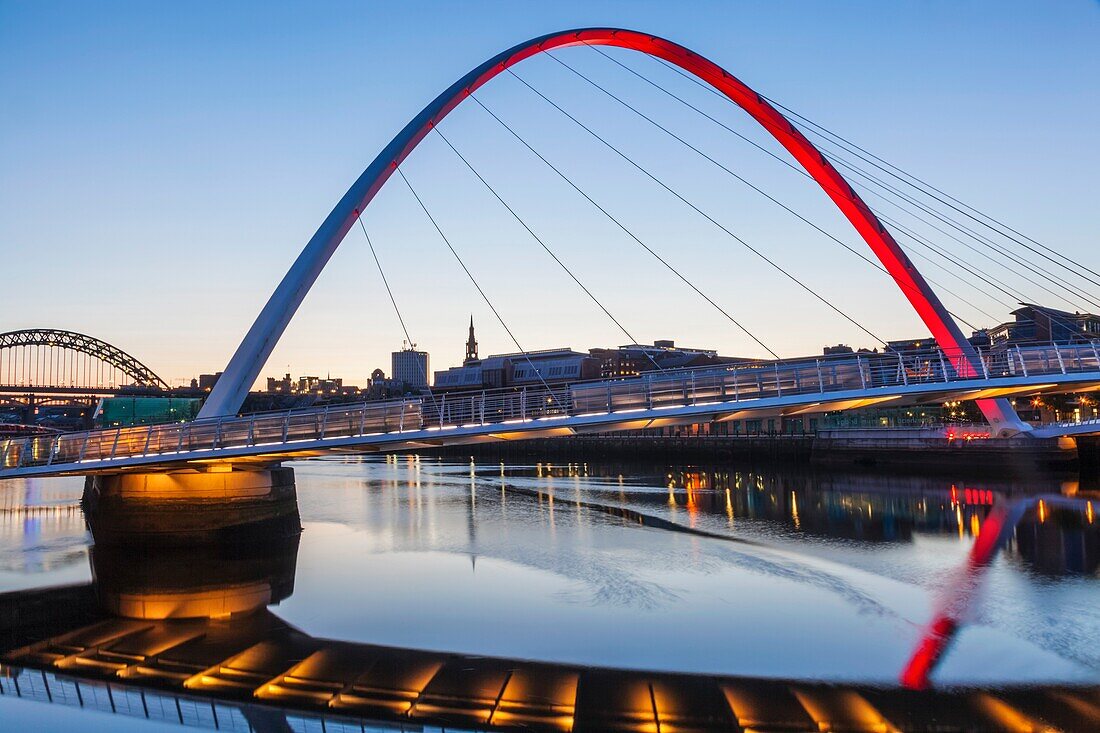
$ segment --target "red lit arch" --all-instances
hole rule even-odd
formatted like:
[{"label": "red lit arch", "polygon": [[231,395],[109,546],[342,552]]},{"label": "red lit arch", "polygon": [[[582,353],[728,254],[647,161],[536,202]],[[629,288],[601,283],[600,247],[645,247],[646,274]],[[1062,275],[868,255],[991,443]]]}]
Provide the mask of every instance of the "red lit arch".
[{"label": "red lit arch", "polygon": [[[845,180],[804,135],[755,91],[709,60],[677,44],[649,34],[614,28],[589,28],[548,34],[514,46],[470,71],[428,105],[381,152],[331,212],[285,276],[230,361],[203,408],[200,418],[236,413],[293,314],[351,226],[394,171],[428,133],[465,98],[504,70],[537,53],[583,44],[624,47],[668,61],[713,86],[752,116],[802,165],[849,220],[889,272],[947,356],[960,365],[965,377],[982,373],[977,355],[936,295],[888,231]],[[978,401],[983,413],[999,432],[1017,432],[1025,427],[1004,398]]]}]

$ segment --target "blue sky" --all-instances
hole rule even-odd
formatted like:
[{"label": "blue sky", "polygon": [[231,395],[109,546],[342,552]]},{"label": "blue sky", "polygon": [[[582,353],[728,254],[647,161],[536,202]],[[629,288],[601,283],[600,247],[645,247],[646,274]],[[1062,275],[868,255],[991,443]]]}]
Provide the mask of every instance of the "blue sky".
[{"label": "blue sky", "polygon": [[[5,273],[0,330],[49,325],[89,333],[129,350],[172,383],[222,368],[283,273],[339,197],[389,139],[437,93],[482,60],[523,39],[572,26],[615,25],[664,35],[714,60],[757,89],[1044,242],[1097,267],[1099,146],[1092,131],[1100,114],[1100,7],[1094,2],[735,2],[375,3],[61,3],[0,1],[0,262]],[[498,78],[480,98],[783,356],[813,353],[834,342],[872,345],[867,336],[778,277],[726,236],[639,176],[510,78]],[[467,102],[442,129],[640,341],[666,338],[736,354],[762,355],[761,349],[641,252],[520,147],[482,111]],[[881,275],[592,90],[548,58],[534,58],[516,71],[726,224],[887,339],[925,332],[895,288]],[[526,348],[609,346],[627,341],[436,138],[428,138],[403,168]],[[461,360],[468,316],[474,313],[484,354],[515,349],[400,182],[394,179],[364,216],[413,336],[438,368]],[[361,384],[403,339],[361,233],[353,230],[316,284],[263,373],[330,373]],[[560,56],[855,247],[863,244],[815,187],[693,113],[670,102],[589,49],[569,49]],[[767,146],[772,143],[744,114],[640,55],[615,51],[615,56]],[[945,300],[971,321],[989,321],[945,295]],[[1004,307],[978,302],[1000,318]]]}]

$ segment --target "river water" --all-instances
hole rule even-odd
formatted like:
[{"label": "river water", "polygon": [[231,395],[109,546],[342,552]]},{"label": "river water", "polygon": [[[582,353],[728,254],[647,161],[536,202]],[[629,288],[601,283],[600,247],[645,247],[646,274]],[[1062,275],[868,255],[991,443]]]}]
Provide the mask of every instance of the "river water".
[{"label": "river water", "polygon": [[[617,668],[847,682],[896,683],[937,610],[949,605],[962,626],[931,676],[933,684],[1100,683],[1100,530],[1086,492],[1051,478],[1008,481],[833,473],[731,464],[697,465],[446,461],[431,457],[394,456],[293,462],[303,525],[290,593],[269,610],[312,636],[397,647]],[[91,582],[90,543],[78,505],[81,479],[44,479],[0,484],[0,593]],[[1037,495],[1071,497],[1068,508],[1048,500],[1027,510],[998,555],[962,590],[959,581],[993,504]],[[69,711],[0,697],[0,716],[59,726]]]}]

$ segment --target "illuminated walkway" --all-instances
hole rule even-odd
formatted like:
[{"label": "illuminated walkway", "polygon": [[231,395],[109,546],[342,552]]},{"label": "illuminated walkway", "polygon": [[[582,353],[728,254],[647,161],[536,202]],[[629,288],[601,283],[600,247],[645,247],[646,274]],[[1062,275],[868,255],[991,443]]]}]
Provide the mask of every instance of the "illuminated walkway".
[{"label": "illuminated walkway", "polygon": [[[695,370],[652,372],[634,379],[580,383],[548,389],[501,390],[438,395],[221,418],[184,423],[101,430],[0,441],[0,478],[161,470],[252,462],[271,464],[283,459],[344,451],[388,452],[441,446],[663,427],[671,425],[745,419],[757,414],[795,415],[887,403],[894,405],[961,399],[979,400],[1056,391],[1082,391],[1100,387],[1100,356],[1093,345],[1051,345],[980,354],[982,373],[967,377],[964,363],[950,364],[939,351],[916,354],[858,354],[789,361],[761,362]],[[1075,426],[1043,430],[1044,438],[1076,431]]]}]

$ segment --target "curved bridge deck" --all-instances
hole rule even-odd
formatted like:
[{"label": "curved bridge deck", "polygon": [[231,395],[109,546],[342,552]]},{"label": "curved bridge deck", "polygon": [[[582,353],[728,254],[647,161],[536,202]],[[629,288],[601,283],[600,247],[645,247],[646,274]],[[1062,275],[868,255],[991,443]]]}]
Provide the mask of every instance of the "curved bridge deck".
[{"label": "curved bridge deck", "polygon": [[496,390],[432,395],[389,401],[338,405],[171,424],[98,430],[0,441],[0,478],[160,470],[228,463],[263,462],[342,451],[396,451],[450,445],[648,428],[701,422],[744,419],[761,414],[790,415],[855,408],[882,403],[907,404],[958,399],[982,399],[1056,391],[1081,391],[1100,388],[1100,355],[1094,345],[1037,346],[980,354],[982,373],[963,376],[973,371],[963,362],[952,364],[939,350],[915,354],[867,353],[778,362],[759,362],[691,370],[654,372],[632,379],[576,383],[563,387]]}]

